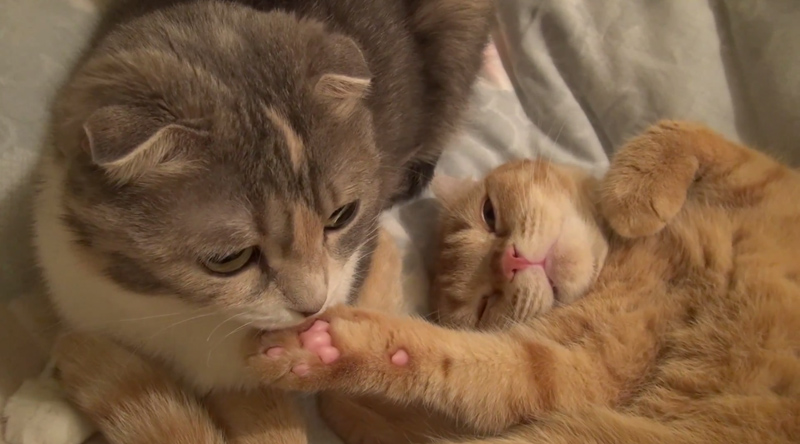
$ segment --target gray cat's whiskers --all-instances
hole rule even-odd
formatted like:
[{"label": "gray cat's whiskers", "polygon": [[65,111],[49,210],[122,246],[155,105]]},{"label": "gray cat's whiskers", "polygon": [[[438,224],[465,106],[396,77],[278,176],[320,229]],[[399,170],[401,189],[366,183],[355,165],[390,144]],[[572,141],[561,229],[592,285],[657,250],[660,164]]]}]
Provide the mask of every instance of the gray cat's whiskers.
[{"label": "gray cat's whiskers", "polygon": [[[118,323],[143,322],[156,319],[192,314],[209,309],[208,307],[197,307],[192,310],[186,311],[181,311],[148,316],[129,318],[117,319],[113,319],[102,322],[93,323],[86,326],[89,330],[97,329]],[[46,331],[55,331],[62,327],[66,323],[62,320],[58,320],[47,326]]]},{"label": "gray cat's whiskers", "polygon": [[210,363],[213,352],[221,345],[224,343],[227,338],[244,329],[250,327],[253,323],[253,321],[249,321],[233,330],[224,336],[210,348],[207,354],[206,363],[206,367],[210,366]]},{"label": "gray cat's whiskers", "polygon": [[[562,123],[556,136],[553,143],[557,146],[558,142],[559,139],[565,125],[565,119]],[[551,159],[546,159],[549,160]]]},{"label": "gray cat's whiskers", "polygon": [[221,326],[237,317],[241,316],[242,315],[237,313],[226,319],[220,322],[209,334],[206,340],[206,342],[210,342],[210,341],[212,337],[215,333]]},{"label": "gray cat's whiskers", "polygon": [[189,311],[183,311],[163,314],[133,318],[121,319],[109,321],[109,323],[118,322],[132,322],[149,320],[174,316],[182,315],[186,314],[195,313],[199,311],[208,310],[208,307],[198,307],[193,310]]},{"label": "gray cat's whiskers", "polygon": [[157,336],[179,325],[187,323],[191,321],[203,318],[210,316],[216,315],[218,313],[210,312],[182,320],[169,325],[157,331],[150,336],[147,340],[151,340]]}]

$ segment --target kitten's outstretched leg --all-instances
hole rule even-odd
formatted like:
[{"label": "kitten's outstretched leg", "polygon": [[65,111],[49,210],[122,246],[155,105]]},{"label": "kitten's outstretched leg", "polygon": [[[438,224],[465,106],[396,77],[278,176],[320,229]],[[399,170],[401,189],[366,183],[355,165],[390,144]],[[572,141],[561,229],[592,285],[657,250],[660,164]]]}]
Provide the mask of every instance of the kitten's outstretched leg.
[{"label": "kitten's outstretched leg", "polygon": [[[371,311],[342,307],[331,310],[300,333],[296,330],[266,336],[258,352],[250,357],[250,364],[266,384],[307,391],[334,390],[341,393],[383,396],[394,402],[422,403],[475,427],[478,432],[496,433],[510,426],[536,417],[552,409],[567,410],[593,403],[605,404],[617,400],[623,387],[645,371],[656,347],[659,318],[656,311],[643,307],[635,314],[614,308],[619,317],[581,341],[568,347],[556,342],[557,333],[548,336],[538,335],[524,327],[491,334],[477,332],[448,330],[417,319],[391,316]],[[631,331],[641,332],[631,341]],[[628,337],[624,344],[617,338]]]},{"label": "kitten's outstretched leg", "polygon": [[724,206],[730,208],[751,207],[759,203],[771,185],[790,174],[790,170],[764,154],[732,142],[715,132],[699,124],[663,120],[629,142],[614,156],[609,170],[601,184],[600,205],[605,217],[616,232],[625,237],[649,236],[658,232],[681,210],[689,192],[704,204]]},{"label": "kitten's outstretched leg", "polygon": [[55,347],[54,354],[62,385],[69,396],[77,405],[99,428],[109,442],[113,444],[224,444],[226,440],[222,432],[215,427],[205,408],[193,397],[189,396],[181,390],[168,374],[135,354],[102,337],[86,334],[70,333],[61,338]]},{"label": "kitten's outstretched leg", "polygon": [[465,422],[474,421],[486,423],[480,429],[497,432],[538,410],[535,386],[519,374],[530,374],[530,363],[521,344],[504,335],[489,336],[480,333],[450,331],[416,319],[393,317],[366,310],[336,308],[329,311],[306,331],[300,334],[296,331],[270,335],[261,352],[250,358],[250,364],[266,384],[273,384],[285,388],[309,391],[331,390],[352,395],[382,395],[392,402],[420,402],[446,413],[452,413]]},{"label": "kitten's outstretched leg", "polygon": [[[429,436],[451,436],[446,433],[448,424],[445,418],[423,409],[418,409],[405,405],[395,405],[377,397],[352,398],[333,392],[319,393],[318,402],[320,415],[334,432],[347,444],[404,444],[429,442]],[[357,306],[395,314],[407,314],[409,310],[404,303],[401,278],[402,261],[394,240],[387,232],[381,228],[377,247],[373,254],[371,266],[356,302]]]}]

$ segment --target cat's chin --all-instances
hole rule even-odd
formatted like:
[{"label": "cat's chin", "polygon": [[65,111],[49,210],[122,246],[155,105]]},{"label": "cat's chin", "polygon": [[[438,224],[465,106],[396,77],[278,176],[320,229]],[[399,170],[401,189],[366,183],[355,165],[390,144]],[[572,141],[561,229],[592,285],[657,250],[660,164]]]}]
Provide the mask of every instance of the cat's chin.
[{"label": "cat's chin", "polygon": [[554,282],[542,268],[536,267],[517,274],[512,281],[506,284],[506,293],[511,294],[521,291],[527,293],[545,293],[549,295],[555,292],[555,286]]}]

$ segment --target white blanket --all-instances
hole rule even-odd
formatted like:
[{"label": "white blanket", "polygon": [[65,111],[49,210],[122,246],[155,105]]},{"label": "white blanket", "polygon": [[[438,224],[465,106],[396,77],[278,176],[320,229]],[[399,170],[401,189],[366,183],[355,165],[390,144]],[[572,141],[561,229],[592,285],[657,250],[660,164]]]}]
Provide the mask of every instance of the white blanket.
[{"label": "white blanket", "polygon": [[[727,135],[761,147],[795,163],[800,162],[800,5],[796,0],[498,0],[498,42],[513,88],[505,89],[503,83],[483,81],[478,85],[466,126],[443,157],[439,169],[449,174],[479,177],[498,164],[514,158],[543,155],[556,160],[579,163],[599,170],[607,165],[607,155],[630,136],[661,117],[701,120]],[[29,238],[30,171],[37,156],[48,98],[89,31],[97,10],[92,0],[6,0],[0,9],[0,244],[0,407],[26,378],[35,377],[43,368],[54,325],[36,288]],[[68,444],[82,439],[78,426],[63,434],[39,430],[41,424],[63,425],[67,414],[42,401],[47,388],[33,379],[7,413],[15,427],[13,444],[53,443],[57,434]],[[408,293],[424,297],[423,257],[430,238],[429,229],[435,208],[423,200],[392,211],[386,221],[407,253],[406,282]],[[320,425],[313,428],[318,443],[331,441]]]}]

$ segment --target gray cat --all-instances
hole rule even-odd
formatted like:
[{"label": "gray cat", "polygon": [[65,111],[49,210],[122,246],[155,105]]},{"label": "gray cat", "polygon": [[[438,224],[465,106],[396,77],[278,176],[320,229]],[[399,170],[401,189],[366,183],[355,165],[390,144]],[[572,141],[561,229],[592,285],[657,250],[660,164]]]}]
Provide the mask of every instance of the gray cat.
[{"label": "gray cat", "polygon": [[332,305],[346,302],[358,287],[375,242],[378,214],[393,203],[415,196],[427,185],[445,141],[454,129],[480,67],[492,10],[491,0],[272,0],[268,1],[140,0],[116,3],[101,22],[89,46],[54,101],[51,136],[55,148],[43,163],[43,183],[36,207],[38,255],[58,311],[71,328],[105,334],[165,362],[201,393],[216,387],[234,388],[249,385],[236,345],[250,328],[275,329],[293,325]]}]

